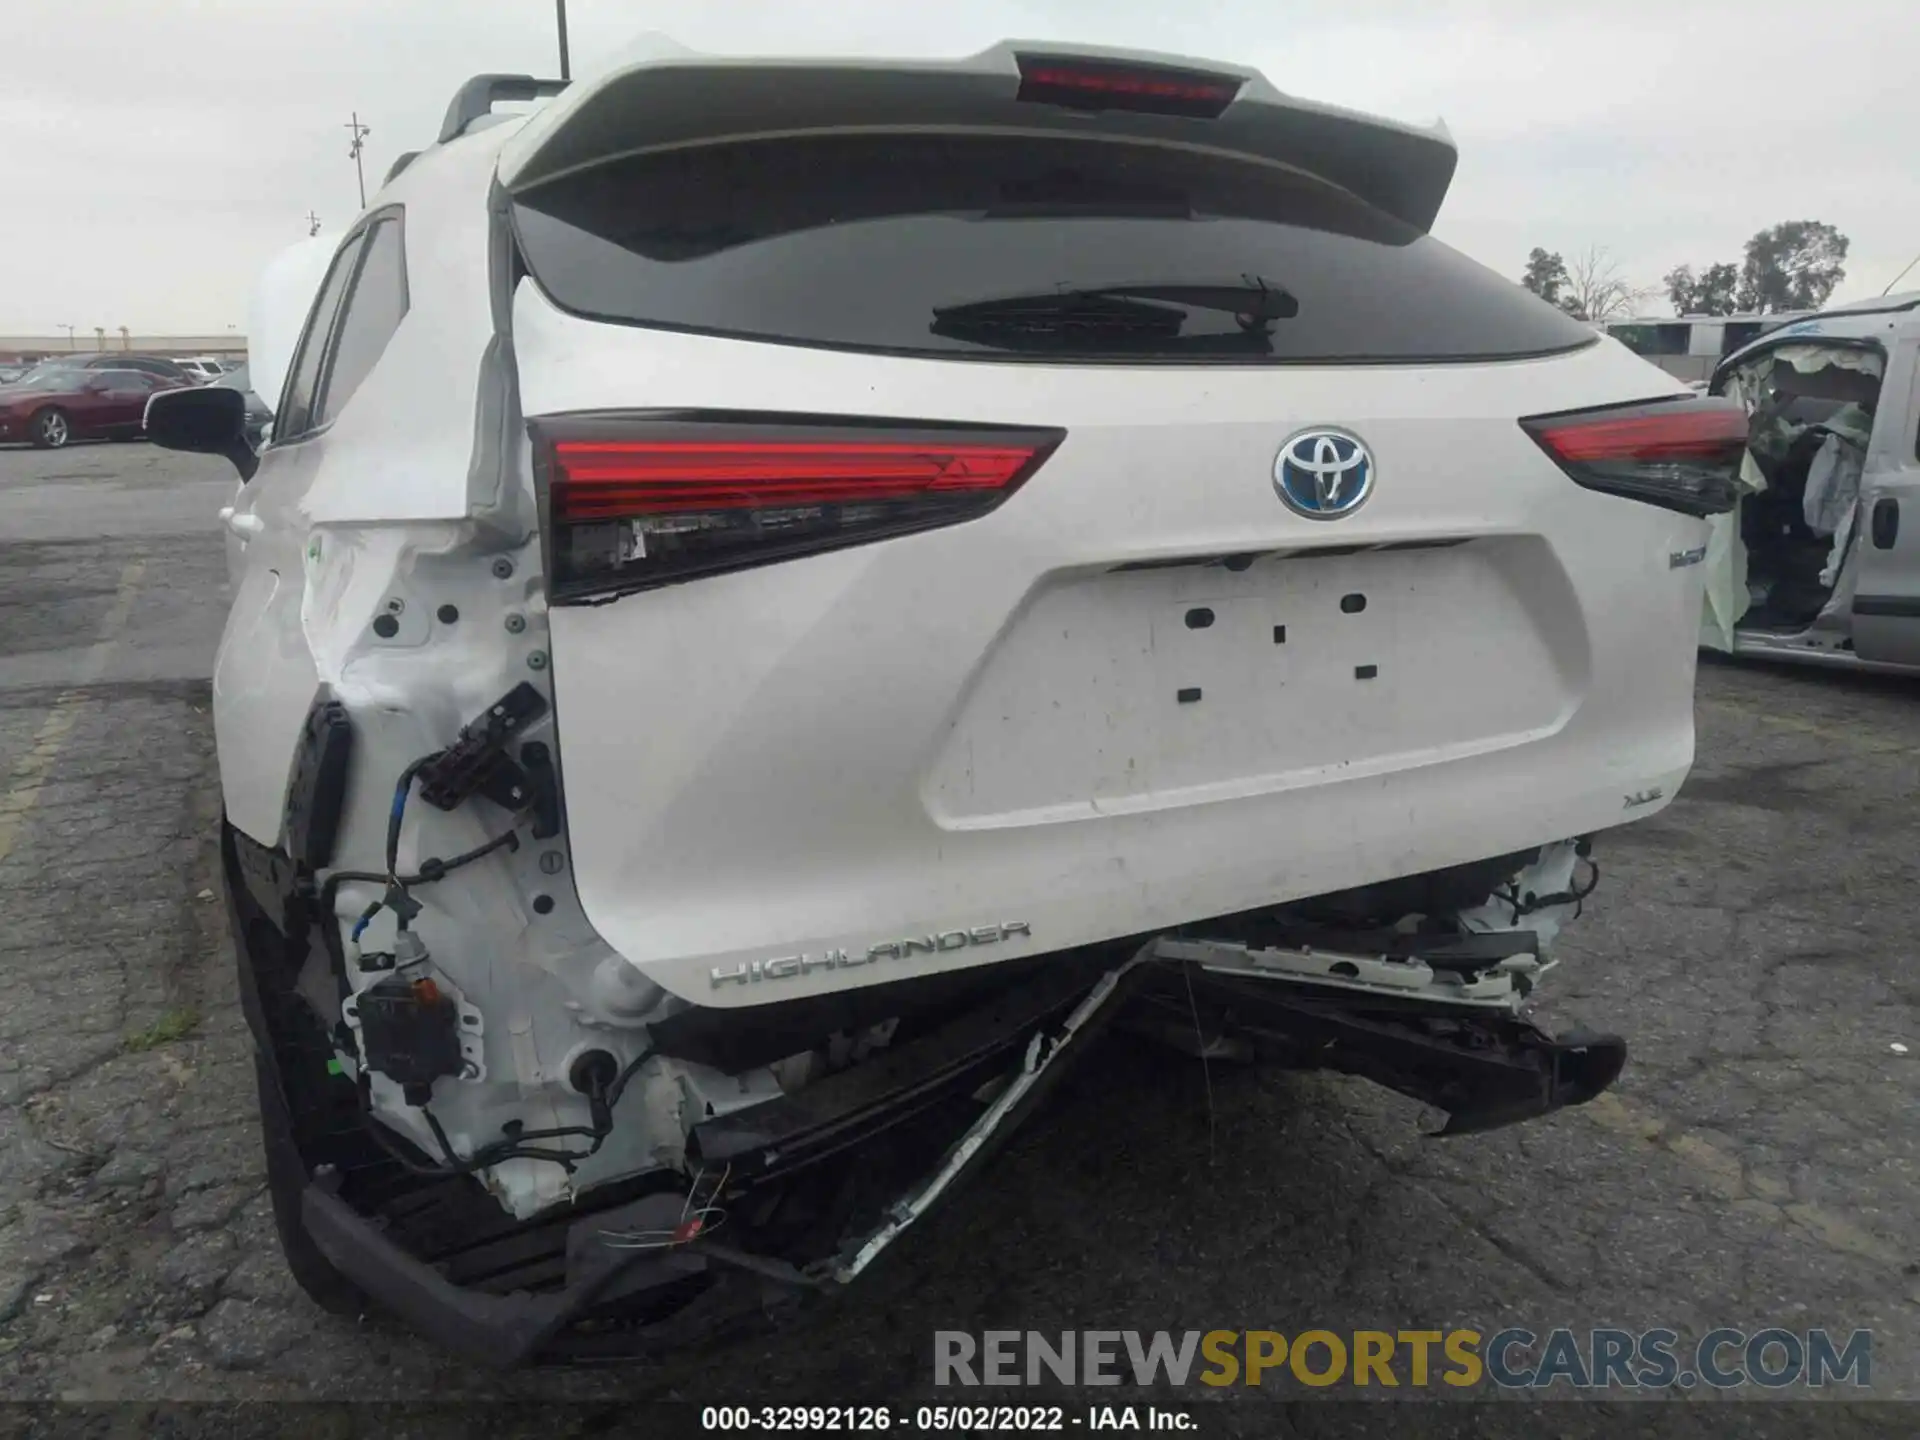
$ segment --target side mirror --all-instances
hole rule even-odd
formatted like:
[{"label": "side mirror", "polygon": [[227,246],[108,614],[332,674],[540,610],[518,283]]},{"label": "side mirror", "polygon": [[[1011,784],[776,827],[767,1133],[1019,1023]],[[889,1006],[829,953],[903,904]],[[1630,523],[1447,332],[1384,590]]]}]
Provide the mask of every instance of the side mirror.
[{"label": "side mirror", "polygon": [[144,424],[149,442],[171,450],[223,456],[233,463],[243,482],[251,479],[258,467],[258,457],[245,436],[245,397],[234,388],[190,387],[157,392],[146,401]]}]

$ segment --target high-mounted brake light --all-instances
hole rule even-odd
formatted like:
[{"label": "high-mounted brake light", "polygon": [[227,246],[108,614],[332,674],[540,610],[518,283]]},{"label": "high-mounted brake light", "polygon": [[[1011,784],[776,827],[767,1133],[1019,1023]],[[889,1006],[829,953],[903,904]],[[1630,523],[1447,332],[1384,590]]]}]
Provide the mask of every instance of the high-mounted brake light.
[{"label": "high-mounted brake light", "polygon": [[1128,110],[1196,118],[1216,119],[1236,98],[1244,82],[1240,78],[1204,72],[1063,57],[1021,56],[1017,61],[1021,77],[1019,101],[1058,105],[1081,110]]},{"label": "high-mounted brake light", "polygon": [[1748,436],[1748,418],[1742,406],[1727,398],[1700,396],[1524,418],[1520,425],[1576,482],[1588,488],[1620,495],[1695,516],[1728,512],[1738,499],[1737,477]]},{"label": "high-mounted brake light", "polygon": [[881,429],[816,424],[714,423],[635,416],[591,416],[533,423],[545,500],[552,593],[557,601],[596,599],[705,575],[781,561],[974,519],[997,507],[1039,466],[1061,438],[1059,432],[929,428]]}]

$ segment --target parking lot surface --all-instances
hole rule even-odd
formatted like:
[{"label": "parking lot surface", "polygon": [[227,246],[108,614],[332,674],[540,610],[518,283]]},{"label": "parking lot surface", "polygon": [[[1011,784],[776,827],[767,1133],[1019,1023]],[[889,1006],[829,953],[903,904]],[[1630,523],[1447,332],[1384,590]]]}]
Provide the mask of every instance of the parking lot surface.
[{"label": "parking lot surface", "polygon": [[490,1374],[446,1358],[384,1320],[338,1321],[307,1305],[282,1268],[263,1191],[247,1038],[236,1003],[212,844],[218,809],[207,678],[227,598],[217,509],[232,488],[225,466],[131,444],[0,452],[0,1330],[0,1392],[15,1398],[679,1397],[708,1403],[932,1397],[934,1330],[1552,1328],[1873,1330],[1872,1395],[1920,1399],[1920,973],[1914,969],[1920,687],[1902,682],[1705,663],[1699,680],[1699,764],[1678,801],[1661,816],[1599,838],[1602,882],[1545,987],[1547,1021],[1623,1032],[1633,1052],[1618,1090],[1587,1107],[1513,1130],[1441,1142],[1422,1136],[1420,1109],[1354,1080],[1214,1068],[1210,1093],[1197,1066],[1111,1039],[997,1161],[857,1290],[788,1336],[754,1339],[723,1354],[613,1370]]}]

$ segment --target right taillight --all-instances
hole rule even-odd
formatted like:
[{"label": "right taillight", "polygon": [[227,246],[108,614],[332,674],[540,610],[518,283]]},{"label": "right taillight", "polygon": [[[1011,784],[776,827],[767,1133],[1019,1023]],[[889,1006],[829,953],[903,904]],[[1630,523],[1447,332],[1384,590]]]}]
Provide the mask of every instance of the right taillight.
[{"label": "right taillight", "polygon": [[1573,480],[1583,486],[1696,516],[1728,512],[1739,497],[1738,474],[1748,437],[1748,416],[1736,401],[1718,397],[1696,396],[1529,417],[1519,424]]},{"label": "right taillight", "polygon": [[971,427],[850,425],[844,422],[699,420],[645,415],[602,414],[547,418],[531,423],[548,541],[550,592],[556,601],[590,601],[686,580],[789,560],[979,518],[1003,503],[1060,443],[1061,431],[1000,431]]}]

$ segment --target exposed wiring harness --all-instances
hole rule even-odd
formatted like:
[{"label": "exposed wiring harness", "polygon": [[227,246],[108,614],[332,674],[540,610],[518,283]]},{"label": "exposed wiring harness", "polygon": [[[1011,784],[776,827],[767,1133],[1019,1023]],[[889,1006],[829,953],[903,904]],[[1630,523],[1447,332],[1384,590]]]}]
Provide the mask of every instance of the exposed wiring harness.
[{"label": "exposed wiring harness", "polygon": [[401,877],[398,872],[398,851],[406,807],[414,781],[421,772],[445,753],[437,750],[415,760],[404,769],[396,783],[390,807],[385,840],[385,874],[376,876],[361,872],[355,878],[386,881],[387,892],[363,911],[352,928],[350,939],[356,945],[370,923],[384,907],[395,913],[398,931],[405,931],[420,909],[408,893],[411,885],[440,879],[447,873],[508,843],[518,846],[512,828],[486,845],[446,861],[427,859],[417,876]]},{"label": "exposed wiring harness", "polygon": [[717,1203],[723,1196],[732,1171],[729,1163],[703,1199],[701,1195],[702,1183],[706,1173],[704,1167],[697,1171],[690,1184],[677,1222],[669,1229],[642,1231],[601,1230],[598,1237],[607,1248],[619,1250],[653,1250],[675,1248],[706,1237],[726,1223],[727,1211]]},{"label": "exposed wiring harness", "polygon": [[1590,856],[1583,853],[1578,857],[1588,867],[1589,877],[1584,887],[1575,880],[1568,891],[1539,895],[1529,892],[1522,897],[1516,883],[1494,893],[1496,898],[1513,909],[1512,923],[1517,926],[1523,917],[1551,907],[1568,904],[1575,905],[1574,919],[1580,918],[1585,900],[1596,890],[1600,879],[1600,868]]},{"label": "exposed wiring harness", "polygon": [[[445,1163],[420,1163],[401,1149],[380,1124],[371,1108],[370,1073],[362,1066],[357,1084],[364,1126],[383,1150],[412,1173],[440,1177],[467,1175],[513,1159],[546,1160],[560,1165],[571,1174],[577,1165],[598,1152],[613,1130],[613,1111],[629,1082],[654,1052],[644,1048],[603,1088],[593,1084],[588,1092],[592,1126],[569,1126],[532,1130],[521,1129],[518,1122],[508,1122],[503,1139],[481,1146],[468,1157],[459,1157],[439,1120],[425,1104],[417,1106],[443,1154]],[[591,1142],[585,1151],[541,1148],[527,1142],[582,1137]]]},{"label": "exposed wiring harness", "polygon": [[[357,1066],[356,1088],[364,1127],[387,1154],[415,1174],[443,1176],[469,1174],[513,1158],[545,1159],[561,1164],[569,1170],[599,1149],[612,1130],[612,1110],[629,1080],[651,1052],[636,1057],[603,1091],[595,1086],[588,1095],[593,1121],[591,1127],[573,1126],[527,1131],[512,1123],[503,1139],[484,1146],[464,1160],[456,1154],[442,1124],[424,1104],[419,1107],[446,1161],[422,1164],[399,1147],[375,1117],[371,1103],[371,1075],[363,1063]],[[350,882],[383,883],[386,891],[360,913],[350,931],[350,942],[357,945],[371,921],[385,908],[395,913],[398,932],[405,932],[421,907],[409,894],[413,886],[437,882],[456,870],[501,850],[516,851],[520,844],[516,828],[524,816],[516,815],[507,830],[468,850],[446,858],[428,857],[414,874],[399,874],[398,851],[409,795],[419,774],[445,752],[435,751],[411,762],[402,772],[395,785],[385,836],[384,872],[341,870],[332,872],[321,887],[319,913],[331,918],[339,886]],[[539,1148],[527,1142],[585,1136],[592,1144],[583,1152]],[[338,984],[343,1001],[351,996],[353,989],[344,964],[338,965]]]}]

